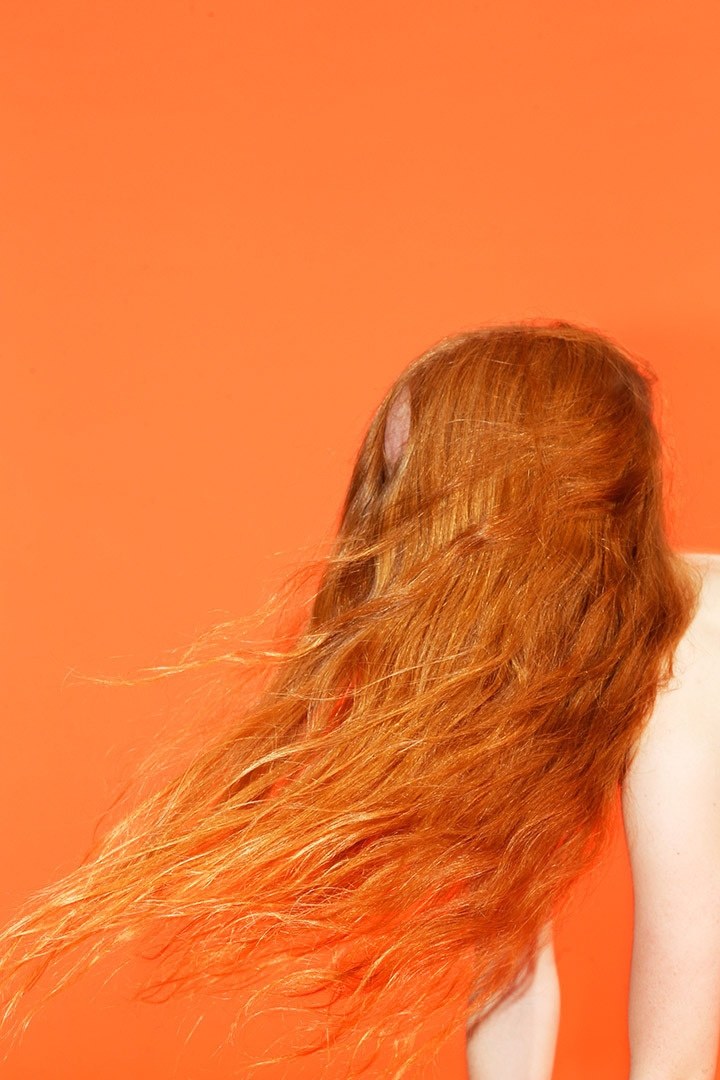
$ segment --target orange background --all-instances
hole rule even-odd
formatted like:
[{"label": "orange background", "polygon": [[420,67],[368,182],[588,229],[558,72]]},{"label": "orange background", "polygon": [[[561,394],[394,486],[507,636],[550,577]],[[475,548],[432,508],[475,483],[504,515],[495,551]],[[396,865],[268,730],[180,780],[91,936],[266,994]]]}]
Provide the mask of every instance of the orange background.
[{"label": "orange background", "polygon": [[[1,314],[6,362],[2,397],[3,533],[2,917],[81,858],[129,749],[151,743],[162,717],[163,685],[132,691],[75,685],[67,672],[118,673],[154,663],[218,618],[254,608],[301,548],[316,543],[335,521],[362,432],[382,394],[413,356],[446,333],[486,322],[548,314],[597,325],[649,360],[660,375],[677,465],[674,541],[683,550],[720,551],[717,476],[719,231],[717,7],[708,1],[584,4],[431,0],[363,3],[154,0],[117,4],[5,0],[0,17],[3,80]],[[231,1076],[233,1052],[211,1053],[223,1031],[219,1007],[205,1005],[206,1018],[186,1044],[196,1014],[186,1008],[128,1005],[119,988],[87,980],[46,1006],[3,1068],[3,1078],[203,1080]],[[563,999],[556,1079],[619,1080],[627,1075],[626,999],[631,937],[631,884],[621,830],[609,857],[581,889],[557,936]],[[412,1074],[462,1078],[466,1073],[460,1032],[436,1067]],[[258,1056],[267,1051],[273,1024],[258,1030]],[[291,1076],[317,1076],[313,1060],[290,1069]]]}]

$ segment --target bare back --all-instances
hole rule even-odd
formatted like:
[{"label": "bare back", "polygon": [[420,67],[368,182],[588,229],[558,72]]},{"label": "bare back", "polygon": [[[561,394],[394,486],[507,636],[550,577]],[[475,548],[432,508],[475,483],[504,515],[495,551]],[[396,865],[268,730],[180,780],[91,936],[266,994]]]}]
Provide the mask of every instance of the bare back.
[{"label": "bare back", "polygon": [[631,1077],[713,1077],[720,1038],[720,554],[682,553],[704,572],[698,611],[675,653],[674,678],[659,694],[622,788],[623,817],[632,871],[634,898],[634,925],[628,1022],[631,1053]]}]

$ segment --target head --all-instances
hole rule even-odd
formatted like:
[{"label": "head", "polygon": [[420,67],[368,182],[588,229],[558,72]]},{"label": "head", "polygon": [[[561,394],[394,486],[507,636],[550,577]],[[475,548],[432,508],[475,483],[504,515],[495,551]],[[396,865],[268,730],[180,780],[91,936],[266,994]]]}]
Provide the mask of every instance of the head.
[{"label": "head", "polygon": [[[337,605],[385,594],[391,582],[399,588],[425,568],[445,568],[437,575],[438,601],[453,595],[458,614],[486,620],[514,610],[517,618],[496,633],[515,636],[518,650],[533,653],[532,634],[547,640],[548,629],[562,630],[561,639],[581,634],[591,600],[603,593],[605,605],[615,605],[618,620],[639,588],[662,605],[687,572],[669,545],[664,484],[664,448],[656,422],[653,392],[658,380],[652,369],[600,332],[559,320],[493,326],[445,338],[412,362],[389,389],[373,417],[359,451],[344,504],[336,549],[341,579],[329,574],[315,606],[316,619],[326,618],[332,608],[333,580]],[[497,605],[488,609],[487,589],[493,587]],[[482,610],[474,611],[473,595],[482,600]]]},{"label": "head", "polygon": [[629,572],[643,559],[667,548],[662,483],[662,445],[653,415],[654,372],[601,333],[556,320],[544,325],[518,323],[449,336],[410,364],[392,386],[376,412],[359,453],[343,513],[343,530],[396,534],[401,549],[394,556],[406,565],[450,543],[472,540],[477,551],[501,548],[537,560],[549,553],[582,563],[587,573],[609,558],[624,562]]}]

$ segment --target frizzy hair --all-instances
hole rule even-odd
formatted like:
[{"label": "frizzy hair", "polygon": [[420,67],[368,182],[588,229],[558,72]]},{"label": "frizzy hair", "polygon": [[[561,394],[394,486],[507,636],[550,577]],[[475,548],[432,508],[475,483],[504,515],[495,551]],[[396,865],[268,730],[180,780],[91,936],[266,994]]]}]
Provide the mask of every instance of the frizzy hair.
[{"label": "frizzy hair", "polygon": [[[69,875],[35,895],[0,935],[0,1021],[9,1026],[32,985],[48,987],[43,1002],[121,944],[159,937],[160,975],[137,995],[148,1001],[203,990],[240,994],[245,1007],[271,993],[304,1002],[323,1030],[320,1039],[275,1060],[350,1041],[355,1049],[394,1046],[396,1079],[418,1059],[417,1039],[432,1016],[444,1018],[432,1050],[472,1016],[485,1015],[531,977],[543,928],[567,900],[571,887],[603,852],[616,796],[657,693],[673,676],[673,652],[697,608],[700,576],[668,545],[664,444],[654,417],[654,371],[599,331],[560,320],[528,320],[449,336],[409,364],[390,388],[368,424],[328,553],[307,562],[262,609],[279,618],[269,643],[238,639],[243,620],[220,625],[197,640],[176,665],[149,669],[151,679],[200,669],[208,692],[197,699],[196,730],[206,733],[181,767],[153,793],[142,792]],[[156,775],[149,756],[143,778]]]}]

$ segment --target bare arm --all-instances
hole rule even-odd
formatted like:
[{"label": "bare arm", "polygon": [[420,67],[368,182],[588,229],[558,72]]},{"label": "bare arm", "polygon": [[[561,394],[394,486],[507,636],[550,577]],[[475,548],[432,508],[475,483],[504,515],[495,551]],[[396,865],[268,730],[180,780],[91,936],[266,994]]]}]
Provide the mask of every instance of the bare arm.
[{"label": "bare arm", "polygon": [[634,899],[634,928],[628,1017],[632,1080],[710,1080],[715,1074],[720,1033],[720,576],[709,582],[697,619],[676,653],[676,678],[669,689],[660,694],[623,786],[623,814],[633,877]]},{"label": "bare arm", "polygon": [[469,1080],[551,1080],[560,1016],[560,989],[552,939],[552,929],[549,924],[545,929],[533,979],[521,995],[504,1003],[480,1023],[469,1023],[467,1030],[466,1053]]}]

